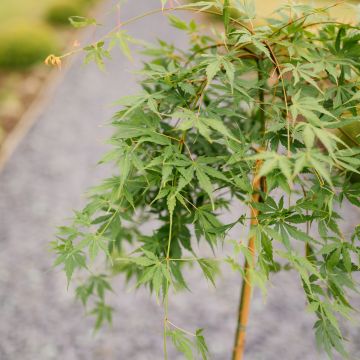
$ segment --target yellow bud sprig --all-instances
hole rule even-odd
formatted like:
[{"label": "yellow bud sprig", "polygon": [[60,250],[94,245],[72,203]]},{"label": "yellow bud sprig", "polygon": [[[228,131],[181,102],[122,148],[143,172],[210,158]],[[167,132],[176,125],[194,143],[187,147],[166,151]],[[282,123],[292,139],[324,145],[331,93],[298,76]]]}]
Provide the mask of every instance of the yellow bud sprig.
[{"label": "yellow bud sprig", "polygon": [[52,54],[45,59],[44,63],[49,66],[56,66],[60,71],[61,69],[62,63],[61,58]]}]

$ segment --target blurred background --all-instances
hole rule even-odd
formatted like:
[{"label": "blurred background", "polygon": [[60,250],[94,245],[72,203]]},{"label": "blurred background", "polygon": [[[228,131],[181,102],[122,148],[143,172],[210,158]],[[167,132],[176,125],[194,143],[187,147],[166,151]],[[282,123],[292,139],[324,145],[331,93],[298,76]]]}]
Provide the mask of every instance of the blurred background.
[{"label": "blurred background", "polygon": [[[97,167],[96,163],[107,149],[104,143],[110,130],[102,126],[111,116],[115,109],[109,105],[122,96],[135,93],[138,89],[133,71],[141,66],[142,58],[137,56],[132,64],[115,50],[103,74],[94,65],[82,66],[82,57],[75,57],[61,70],[48,68],[42,62],[51,53],[59,54],[86,44],[114,26],[121,16],[121,21],[159,7],[161,0],[135,0],[121,1],[121,15],[117,10],[118,0],[0,0],[0,288],[0,360],[48,360],[52,359],[73,360],[131,360],[162,359],[162,309],[145,291],[127,291],[121,278],[115,284],[116,293],[110,301],[116,310],[112,328],[105,328],[95,335],[92,330],[93,320],[86,317],[80,304],[74,300],[74,288],[67,290],[64,273],[52,268],[53,256],[49,250],[49,242],[53,239],[56,227],[71,215],[71,210],[81,207],[85,190],[109,173],[109,169]],[[274,274],[266,302],[256,290],[252,307],[246,354],[248,360],[321,360],[327,358],[317,352],[312,331],[313,317],[304,312],[305,300],[296,275],[291,272]],[[192,293],[183,293],[171,298],[170,311],[176,323],[190,329],[204,327],[212,358],[218,360],[230,359],[240,285],[239,276],[225,268],[215,289],[201,279],[201,274],[190,272],[187,279],[192,286]],[[168,26],[166,17],[160,14],[142,20],[126,29],[135,37],[153,42],[158,38],[164,38],[180,47],[186,47],[186,40],[183,35]],[[94,16],[103,26],[78,33],[69,25],[68,16]],[[360,359],[360,326],[356,322],[350,326],[344,324],[345,333],[350,341],[350,352],[354,359]],[[356,1],[345,1],[343,6],[335,8],[334,15],[343,20],[354,20]],[[259,17],[266,17],[283,1],[279,0],[256,0]],[[360,213],[348,212],[345,227],[357,222]],[[312,1],[320,6],[330,5],[336,1]],[[214,18],[200,18],[201,21],[214,22]],[[170,359],[183,359],[178,355],[171,354]]]},{"label": "blurred background", "polygon": [[97,0],[23,0],[19,1],[7,0],[0,0],[0,7],[0,140],[0,145],[4,140],[6,135],[14,129],[21,116],[40,90],[48,74],[47,69],[43,66],[35,66],[43,61],[48,54],[61,52],[68,45],[71,35],[69,17],[73,15],[83,16],[93,10]]}]

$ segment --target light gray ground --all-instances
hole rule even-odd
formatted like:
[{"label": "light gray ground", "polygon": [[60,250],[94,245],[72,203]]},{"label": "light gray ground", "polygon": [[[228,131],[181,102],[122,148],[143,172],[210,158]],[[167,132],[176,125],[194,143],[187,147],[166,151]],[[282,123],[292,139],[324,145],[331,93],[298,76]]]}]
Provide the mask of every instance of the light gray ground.
[{"label": "light gray ground", "polygon": [[[63,223],[63,219],[70,216],[70,210],[82,206],[81,194],[107,171],[94,165],[107,148],[102,144],[109,131],[99,126],[109,119],[113,110],[108,105],[119,97],[136,91],[134,76],[126,70],[134,66],[123,58],[115,56],[106,73],[101,73],[92,66],[82,67],[79,59],[66,74],[64,80],[30,132],[21,144],[0,176],[0,360],[156,360],[162,358],[162,309],[144,291],[127,292],[121,278],[116,285],[117,293],[112,302],[116,309],[113,328],[100,331],[95,337],[92,333],[92,320],[83,316],[83,309],[74,299],[72,287],[67,293],[64,273],[51,268],[53,257],[48,250],[48,243],[53,237],[55,226]],[[304,313],[304,298],[296,275],[289,272],[274,275],[271,282],[277,286],[270,286],[268,300],[264,303],[260,293],[255,292],[247,343],[247,360],[307,360],[326,359],[316,352],[312,332],[313,317]],[[226,269],[214,290],[198,273],[187,275],[193,293],[183,293],[171,298],[170,315],[173,322],[190,330],[203,327],[214,360],[230,359],[240,285],[239,276]],[[150,41],[158,37],[176,40],[176,44],[184,44],[184,40],[167,26],[161,14],[142,21],[129,29],[132,34]],[[122,15],[126,19],[159,5],[159,0],[131,0]],[[351,352],[355,359],[360,359],[359,325],[355,324],[350,336]],[[359,213],[348,211],[349,222],[357,220]],[[171,354],[170,360],[183,357]]]}]

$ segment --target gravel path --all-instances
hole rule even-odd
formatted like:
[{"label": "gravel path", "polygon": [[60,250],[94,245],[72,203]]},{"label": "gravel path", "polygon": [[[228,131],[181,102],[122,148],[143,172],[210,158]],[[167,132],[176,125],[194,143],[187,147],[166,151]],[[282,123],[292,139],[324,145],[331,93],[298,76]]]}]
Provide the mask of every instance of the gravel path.
[{"label": "gravel path", "polygon": [[[82,206],[81,194],[91,185],[104,176],[105,169],[94,166],[106,149],[103,141],[107,136],[108,130],[99,126],[111,117],[112,109],[107,105],[122,96],[136,91],[134,76],[128,72],[134,66],[123,58],[115,56],[106,73],[101,73],[92,66],[82,67],[79,59],[75,62],[31,131],[20,145],[0,176],[0,307],[1,311],[0,332],[0,360],[156,360],[162,358],[162,310],[144,291],[127,292],[121,278],[116,285],[117,296],[112,300],[116,310],[113,328],[101,330],[96,336],[92,334],[91,319],[84,317],[82,308],[74,299],[72,287],[67,293],[64,274],[51,268],[53,258],[48,251],[48,243],[53,237],[55,227],[70,215],[70,209]],[[263,301],[260,293],[255,293],[248,336],[247,360],[313,360],[326,358],[316,353],[312,331],[313,317],[304,313],[304,298],[295,274],[289,272],[275,275],[270,286],[267,301]],[[230,359],[229,351],[232,345],[240,283],[237,275],[225,270],[215,290],[196,273],[187,277],[192,287],[192,293],[181,293],[171,299],[170,316],[174,322],[191,330],[197,327],[204,327],[213,360]],[[166,25],[166,21],[159,15],[145,20],[130,29],[131,34],[150,41],[158,37],[176,39],[178,45],[185,41]],[[157,6],[160,0],[130,0],[122,17],[127,18]],[[360,359],[360,345],[354,341],[360,337],[360,329],[357,324],[349,335],[354,359]],[[181,356],[171,354],[170,359],[182,359]],[[354,222],[359,213],[350,212]]]}]

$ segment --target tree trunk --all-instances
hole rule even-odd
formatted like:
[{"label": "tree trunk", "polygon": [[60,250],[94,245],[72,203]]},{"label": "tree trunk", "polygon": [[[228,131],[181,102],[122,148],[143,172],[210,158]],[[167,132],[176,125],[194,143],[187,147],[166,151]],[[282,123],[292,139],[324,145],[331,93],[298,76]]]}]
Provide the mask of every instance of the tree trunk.
[{"label": "tree trunk", "polygon": [[[252,256],[252,265],[245,259],[244,270],[244,277],[240,297],[238,315],[238,320],[232,359],[235,360],[242,360],[244,355],[245,346],[246,330],[249,316],[252,290],[251,270],[255,262],[255,236],[251,236],[249,239],[248,246],[249,251]],[[262,197],[259,191],[265,191],[266,185],[265,178],[258,178],[257,175],[263,161],[257,160],[256,165],[253,183],[253,188],[252,203],[262,202]],[[251,227],[255,226],[259,223],[257,218],[259,211],[251,206]]]}]

